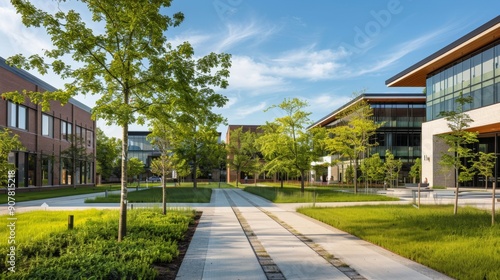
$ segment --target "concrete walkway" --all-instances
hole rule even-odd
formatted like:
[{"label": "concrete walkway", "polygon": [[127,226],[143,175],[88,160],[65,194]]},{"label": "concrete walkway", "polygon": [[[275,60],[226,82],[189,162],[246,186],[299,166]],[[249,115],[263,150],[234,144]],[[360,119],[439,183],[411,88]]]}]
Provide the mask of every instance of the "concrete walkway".
[{"label": "concrete walkway", "polygon": [[[213,200],[208,207],[202,207],[203,214],[195,234],[177,276],[177,279],[451,279],[446,276],[419,264],[401,257],[379,247],[298,213],[293,209],[274,204],[239,189],[214,189]],[[336,258],[340,265],[336,265],[321,256],[322,249]],[[268,257],[263,265],[259,255],[260,249],[254,247],[265,249]],[[273,263],[276,267],[269,272],[269,263]]]}]

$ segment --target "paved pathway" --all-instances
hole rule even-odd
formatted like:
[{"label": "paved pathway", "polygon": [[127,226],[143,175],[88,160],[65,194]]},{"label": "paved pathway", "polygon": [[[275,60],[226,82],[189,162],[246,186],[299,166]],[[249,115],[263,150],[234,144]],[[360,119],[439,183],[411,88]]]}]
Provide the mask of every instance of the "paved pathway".
[{"label": "paved pathway", "polygon": [[[215,189],[210,207],[203,207],[204,213],[176,279],[385,279],[451,279],[446,276],[414,262],[408,260],[367,242],[295,212],[238,189]],[[267,257],[264,263],[260,258],[262,247]],[[333,255],[334,259],[329,258],[328,254]]]}]

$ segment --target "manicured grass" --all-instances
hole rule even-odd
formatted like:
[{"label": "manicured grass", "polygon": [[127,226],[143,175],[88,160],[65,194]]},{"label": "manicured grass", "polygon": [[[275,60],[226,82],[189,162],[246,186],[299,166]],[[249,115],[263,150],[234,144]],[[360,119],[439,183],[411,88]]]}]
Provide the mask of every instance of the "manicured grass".
[{"label": "manicured grass", "polygon": [[[122,242],[117,242],[118,222],[119,211],[113,210],[57,211],[40,211],[16,214],[15,243],[9,244],[3,242],[0,246],[0,251],[3,256],[8,256],[9,252],[15,252],[15,274],[9,271],[10,263],[4,261],[0,262],[1,278],[6,279],[155,279],[157,272],[152,264],[168,263],[178,256],[177,242],[182,239],[190,224],[194,219],[194,212],[190,210],[170,210],[167,215],[161,215],[160,209],[138,209],[128,211],[127,226],[127,235]],[[0,227],[0,238],[6,241],[13,231],[7,227]],[[75,227],[72,231],[66,229],[68,213],[75,216]],[[7,216],[1,216],[2,220],[6,220]],[[14,250],[9,246],[15,246]]]},{"label": "manicured grass", "polygon": [[[167,187],[167,203],[209,203],[211,198],[212,188],[202,187],[200,186],[195,189],[192,187]],[[156,187],[137,191],[129,192],[127,196],[128,203],[162,203],[162,187]],[[120,203],[120,194],[109,194],[108,197],[101,196],[93,199],[85,199],[86,203]]]},{"label": "manicured grass", "polygon": [[310,187],[306,188],[304,193],[300,193],[300,188],[294,187],[286,187],[282,188],[276,187],[245,187],[244,190],[251,193],[261,196],[273,202],[280,203],[291,203],[314,202],[344,202],[367,201],[394,201],[399,199],[393,197],[389,197],[381,195],[359,193],[355,194],[347,192],[342,192],[330,187],[322,187],[314,188]]},{"label": "manicured grass", "polygon": [[[22,192],[16,191],[15,198],[17,203],[18,202],[35,200],[51,198],[68,196],[86,194],[92,193],[103,192],[106,190],[119,190],[121,185],[102,185],[95,187],[79,187],[75,188],[71,187],[66,187],[58,189],[46,190],[35,190],[28,192]],[[0,204],[7,203],[7,194],[1,192],[0,197]]]},{"label": "manicured grass", "polygon": [[[491,213],[473,208],[460,208],[458,215],[453,216],[453,206],[425,206],[418,210],[411,206],[379,205],[375,206],[344,207],[334,208],[304,208],[297,211],[319,220],[408,258],[458,279],[500,279],[500,225],[491,226]],[[497,213],[496,221],[500,220]]]}]

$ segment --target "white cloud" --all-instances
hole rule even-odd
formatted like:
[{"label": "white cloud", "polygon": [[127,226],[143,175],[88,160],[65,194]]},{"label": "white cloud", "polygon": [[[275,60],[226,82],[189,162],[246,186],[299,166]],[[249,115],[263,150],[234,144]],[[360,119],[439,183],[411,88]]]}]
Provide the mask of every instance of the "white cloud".
[{"label": "white cloud", "polygon": [[251,58],[246,56],[233,56],[232,59],[231,75],[229,79],[229,89],[241,90],[243,89],[252,91],[256,93],[264,91],[265,92],[279,91],[279,88],[285,85],[286,81],[282,77],[275,75],[265,63],[257,62]]},{"label": "white cloud", "polygon": [[216,52],[223,52],[230,51],[230,49],[244,42],[252,40],[252,43],[249,45],[256,45],[266,40],[273,34],[277,32],[280,28],[276,26],[267,26],[258,22],[254,19],[247,23],[241,23],[237,24],[233,23],[228,23],[226,26],[226,31],[217,37],[217,42],[213,48]]},{"label": "white cloud", "polygon": [[233,112],[233,116],[232,120],[237,120],[242,119],[250,115],[257,114],[262,114],[262,112],[269,106],[264,102],[260,102],[259,104],[255,105],[250,105],[242,106],[238,108],[235,108],[231,111]]}]

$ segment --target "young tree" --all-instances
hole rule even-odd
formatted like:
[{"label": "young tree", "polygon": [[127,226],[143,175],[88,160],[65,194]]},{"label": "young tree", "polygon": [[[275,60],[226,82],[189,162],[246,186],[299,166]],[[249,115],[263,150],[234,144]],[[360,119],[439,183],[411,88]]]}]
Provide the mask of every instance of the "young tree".
[{"label": "young tree", "polygon": [[401,160],[399,159],[396,160],[394,156],[391,152],[390,150],[386,150],[384,168],[385,166],[385,178],[389,183],[390,187],[394,187],[394,182],[398,182],[397,181],[399,177],[399,173],[403,164]]},{"label": "young tree", "polygon": [[0,132],[0,183],[2,186],[6,186],[8,182],[8,176],[9,172],[15,170],[15,165],[8,162],[9,154],[14,151],[21,151],[25,149],[19,139],[19,135],[16,134],[12,135],[9,129],[3,128]]},{"label": "young tree", "polygon": [[[11,2],[21,16],[24,24],[28,27],[43,27],[51,38],[54,47],[44,52],[43,56],[33,55],[27,58],[22,55],[17,55],[9,59],[11,64],[28,70],[34,69],[43,74],[50,70],[64,78],[70,80],[63,89],[44,93],[29,91],[4,95],[19,102],[26,94],[34,103],[41,104],[43,109],[48,110],[50,100],[59,100],[64,104],[73,96],[79,93],[100,95],[93,110],[94,117],[106,119],[109,124],[116,124],[122,127],[122,175],[120,213],[118,235],[118,242],[126,235],[127,199],[128,126],[137,121],[142,124],[145,120],[143,116],[160,107],[173,107],[177,105],[177,100],[188,100],[192,108],[203,107],[205,102],[190,98],[195,91],[206,97],[215,96],[211,86],[222,88],[227,87],[227,78],[229,74],[230,56],[225,54],[210,54],[197,60],[193,58],[194,51],[188,41],[174,48],[167,41],[166,30],[171,27],[176,27],[183,21],[184,15],[179,12],[170,16],[165,14],[165,9],[171,6],[171,0],[161,0],[145,2],[138,2],[134,0],[108,0],[82,1],[91,13],[91,19],[82,19],[81,15],[74,10],[64,11],[60,9],[54,15],[36,7],[29,1],[12,0]],[[66,61],[69,56],[78,68],[74,69]],[[103,27],[91,29],[89,25]]]},{"label": "young tree", "polygon": [[231,132],[229,142],[226,146],[229,157],[227,162],[231,169],[236,170],[236,186],[238,186],[240,179],[240,172],[251,172],[255,163],[255,159],[258,158],[258,149],[256,145],[257,134],[251,131],[247,131],[243,132],[242,127],[239,127]]},{"label": "young tree", "polygon": [[384,178],[385,173],[384,164],[378,153],[375,153],[370,157],[363,160],[361,164],[360,168],[366,179],[369,183],[378,181],[382,181]]},{"label": "young tree", "polygon": [[472,166],[471,166],[473,169],[478,171],[478,174],[485,177],[485,189],[487,189],[488,183],[488,179],[493,176],[493,168],[495,165],[496,157],[494,153],[491,153],[479,152],[477,156],[477,160],[471,160]]},{"label": "young tree", "polygon": [[456,215],[458,211],[459,183],[471,180],[473,174],[471,167],[466,165],[467,160],[475,155],[472,150],[468,145],[477,142],[477,133],[466,130],[473,121],[468,114],[464,113],[464,105],[472,101],[472,96],[465,97],[461,94],[459,98],[456,99],[457,107],[456,111],[444,111],[439,114],[447,121],[447,126],[450,128],[451,132],[440,136],[449,147],[447,152],[443,153],[440,162],[441,165],[451,167],[455,172],[455,190],[454,213]]},{"label": "young tree", "polygon": [[417,179],[420,180],[421,176],[422,165],[421,160],[420,158],[417,158],[411,168],[409,174],[410,177],[413,178],[413,183],[416,183]]},{"label": "young tree", "polygon": [[346,124],[329,129],[329,133],[333,135],[333,137],[328,139],[326,143],[332,154],[338,154],[343,157],[347,157],[353,165],[354,171],[353,169],[354,192],[357,193],[357,186],[358,182],[357,173],[359,160],[365,156],[369,148],[377,144],[370,141],[376,131],[382,124],[376,124],[372,118],[373,114],[373,110],[369,104],[365,101],[361,101],[350,108],[343,117]]},{"label": "young tree", "polygon": [[130,178],[135,179],[135,177],[143,173],[144,171],[144,163],[139,159],[135,157],[128,160],[127,169],[128,167],[127,173]]},{"label": "young tree", "polygon": [[307,103],[296,98],[292,99],[285,99],[281,104],[272,106],[266,110],[278,108],[284,112],[285,116],[276,118],[273,123],[267,123],[263,128],[264,133],[259,139],[262,154],[267,158],[273,158],[273,161],[283,164],[298,172],[301,178],[301,192],[304,192],[306,175],[306,171],[309,170],[311,162],[317,159],[317,155],[315,154],[312,134],[305,129],[311,123],[308,117],[311,113],[303,111]]}]

